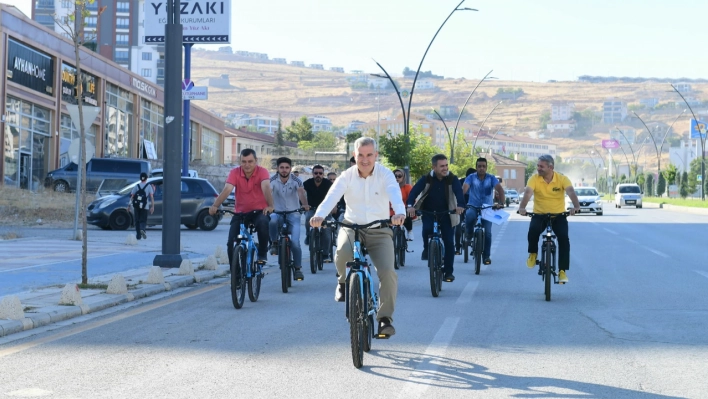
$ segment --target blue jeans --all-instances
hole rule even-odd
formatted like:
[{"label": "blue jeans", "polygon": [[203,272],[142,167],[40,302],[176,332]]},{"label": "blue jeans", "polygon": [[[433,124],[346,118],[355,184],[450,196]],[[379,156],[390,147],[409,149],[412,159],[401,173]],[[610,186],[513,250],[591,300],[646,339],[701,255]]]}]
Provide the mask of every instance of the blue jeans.
[{"label": "blue jeans", "polygon": [[[485,259],[489,258],[491,249],[492,241],[492,222],[482,219],[482,225],[485,231],[485,243],[482,258]],[[477,219],[477,209],[468,209],[466,212],[466,225],[467,229],[468,237],[472,237],[472,236]]]},{"label": "blue jeans", "polygon": [[[300,244],[300,227],[301,213],[292,213],[287,216],[286,221],[288,225],[288,229],[290,233],[291,241],[291,248],[294,261],[294,265],[296,268],[300,268],[302,264],[302,252]],[[270,215],[270,221],[269,226],[271,243],[277,243],[279,236],[279,228],[282,223],[283,217],[274,213]]]},{"label": "blue jeans", "polygon": [[[454,238],[454,230],[451,224],[450,216],[446,215],[438,216],[438,227],[444,246],[444,266],[443,270],[445,274],[452,274],[454,269],[454,259],[455,255]],[[429,215],[423,214],[422,219],[423,228],[422,229],[422,235],[424,247],[424,250],[427,254],[428,248],[428,239],[433,233],[433,217]]]}]

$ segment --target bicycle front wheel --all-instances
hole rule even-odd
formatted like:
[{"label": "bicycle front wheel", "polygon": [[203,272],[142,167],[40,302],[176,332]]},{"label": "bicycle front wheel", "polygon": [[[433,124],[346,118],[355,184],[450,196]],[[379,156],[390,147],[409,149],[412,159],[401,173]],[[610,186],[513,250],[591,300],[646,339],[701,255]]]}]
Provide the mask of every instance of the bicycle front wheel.
[{"label": "bicycle front wheel", "polygon": [[546,301],[551,301],[551,286],[553,278],[551,271],[552,261],[552,254],[551,243],[544,243],[543,246],[544,271],[545,289],[545,297]]},{"label": "bicycle front wheel", "polygon": [[439,285],[437,281],[439,277],[438,268],[439,251],[440,253],[439,243],[435,240],[430,240],[428,247],[428,263],[430,278],[430,284],[431,292],[433,297],[438,297],[439,293]]},{"label": "bicycle front wheel", "polygon": [[468,263],[469,257],[470,242],[469,239],[468,235],[466,231],[464,231],[463,234],[463,246],[462,244],[463,252],[463,257],[464,263]]},{"label": "bicycle front wheel", "polygon": [[365,304],[361,295],[362,287],[361,277],[359,273],[352,273],[350,277],[349,288],[349,307],[350,337],[353,363],[356,368],[361,368],[363,365],[364,333],[364,319],[366,315]]},{"label": "bicycle front wheel", "polygon": [[401,230],[400,238],[401,240],[401,245],[399,248],[399,253],[398,257],[399,261],[399,265],[400,267],[404,267],[405,266],[405,262],[407,246],[407,241],[403,232],[403,230]]},{"label": "bicycle front wheel", "polygon": [[231,267],[231,293],[233,306],[237,309],[239,309],[244,305],[246,283],[244,280],[244,270],[246,258],[246,253],[243,247],[239,245],[234,250]]},{"label": "bicycle front wheel", "polygon": [[290,265],[289,248],[286,238],[281,238],[279,244],[279,265],[281,273],[281,284],[283,293],[288,293],[289,281]]},{"label": "bicycle front wheel", "polygon": [[310,268],[312,274],[316,274],[318,267],[318,262],[317,255],[319,251],[319,239],[320,235],[319,228],[312,228],[310,232],[309,248],[310,252]]},{"label": "bicycle front wheel", "polygon": [[256,251],[255,249],[251,251],[251,257],[252,261],[250,265],[251,269],[251,276],[248,280],[248,294],[250,302],[255,302],[258,300],[261,286],[262,275],[260,267],[257,263]]},{"label": "bicycle front wheel", "polygon": [[372,298],[370,296],[370,281],[366,281],[364,285],[364,300],[367,304],[366,309],[366,314],[364,314],[364,332],[365,336],[363,342],[363,351],[367,352],[371,351],[373,334],[374,319],[373,315],[368,315],[368,310],[373,308]]},{"label": "bicycle front wheel", "polygon": [[474,253],[475,269],[475,274],[479,274],[481,269],[482,257],[483,250],[484,244],[484,233],[482,229],[476,229],[475,232],[475,239],[474,237],[475,243]]}]

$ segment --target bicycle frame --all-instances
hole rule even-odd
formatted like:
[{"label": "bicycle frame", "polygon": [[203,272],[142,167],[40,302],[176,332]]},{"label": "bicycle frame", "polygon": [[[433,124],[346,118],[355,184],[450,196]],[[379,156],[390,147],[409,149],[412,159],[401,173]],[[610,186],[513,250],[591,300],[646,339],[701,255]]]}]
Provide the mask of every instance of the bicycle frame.
[{"label": "bicycle frame", "polygon": [[[223,212],[227,212],[236,217],[240,217],[241,220],[239,233],[236,237],[234,243],[234,249],[238,246],[242,246],[246,253],[246,265],[251,265],[253,261],[253,257],[257,252],[257,247],[253,238],[253,231],[256,227],[252,225],[246,226],[243,222],[245,218],[250,213],[238,213],[227,210],[223,210]],[[247,279],[253,277],[250,267],[246,267],[246,273],[244,274]],[[261,263],[256,262],[258,269],[258,273],[261,273]]]},{"label": "bicycle frame", "polygon": [[[556,272],[557,261],[556,252],[557,251],[556,236],[552,228],[552,223],[553,219],[559,216],[568,216],[570,212],[563,212],[561,213],[548,213],[544,214],[528,213],[526,214],[531,217],[535,215],[545,216],[546,227],[541,246],[541,258],[536,261],[539,266],[539,274],[545,282],[545,291],[546,301],[550,301],[551,297],[550,278],[552,276],[554,284],[559,284],[558,276]],[[550,257],[549,255],[550,262],[546,262],[547,255],[546,250],[547,245],[550,249]]]}]

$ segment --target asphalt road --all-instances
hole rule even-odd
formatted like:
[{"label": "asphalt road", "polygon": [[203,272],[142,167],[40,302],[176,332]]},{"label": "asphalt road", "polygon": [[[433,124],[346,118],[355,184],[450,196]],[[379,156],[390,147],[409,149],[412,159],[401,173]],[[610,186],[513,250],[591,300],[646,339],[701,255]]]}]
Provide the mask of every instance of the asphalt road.
[{"label": "asphalt road", "polygon": [[70,321],[67,325],[42,328],[0,339],[0,397],[255,397],[340,397],[609,398],[708,397],[708,328],[708,266],[702,253],[707,217],[652,209],[615,209],[609,206],[604,216],[579,216],[571,219],[571,267],[567,286],[554,285],[552,302],[544,301],[541,277],[525,267],[527,219],[513,214],[508,224],[494,229],[493,263],[478,276],[457,256],[455,283],[446,283],[439,298],[431,298],[427,269],[419,258],[421,250],[420,233],[415,238],[409,264],[399,272],[399,294],[394,323],[398,333],[389,340],[376,340],[360,371],[352,366],[348,330],[343,305],[333,301],[335,282],[333,264],[326,264],[324,271],[295,283],[288,294],[281,293],[277,274],[266,277],[259,301],[237,310],[232,307],[228,283],[223,279]]}]

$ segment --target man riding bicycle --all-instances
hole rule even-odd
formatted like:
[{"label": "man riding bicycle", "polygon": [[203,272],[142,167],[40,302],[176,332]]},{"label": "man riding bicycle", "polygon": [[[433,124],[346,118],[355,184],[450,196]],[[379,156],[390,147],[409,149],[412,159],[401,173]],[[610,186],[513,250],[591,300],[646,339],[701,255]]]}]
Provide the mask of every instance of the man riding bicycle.
[{"label": "man riding bicycle", "polygon": [[[461,222],[455,228],[455,255],[462,255],[463,245],[463,235],[462,228],[464,227]],[[473,168],[468,168],[466,172],[464,177],[459,178],[460,184],[461,186],[465,186],[464,185],[465,178],[477,171]],[[469,192],[464,193],[464,187],[463,188],[463,197],[465,205],[469,202]]]},{"label": "man riding bicycle", "polygon": [[[279,157],[276,162],[278,172],[270,178],[275,211],[278,212],[293,211],[298,209],[302,206],[306,211],[310,208],[306,199],[302,181],[297,177],[291,173],[292,163],[291,159],[286,157]],[[291,244],[294,268],[294,278],[297,280],[303,280],[304,276],[301,270],[302,262],[302,252],[300,244],[300,225],[301,215],[298,211],[285,216],[290,234],[291,238]],[[278,247],[278,240],[279,228],[282,223],[283,216],[274,213],[270,215],[270,221],[269,225],[271,246],[271,255],[277,255]]]},{"label": "man riding bicycle", "polygon": [[[313,178],[307,180],[302,184],[307,195],[308,202],[311,208],[307,213],[305,222],[306,232],[305,245],[309,245],[310,232],[311,228],[308,222],[314,214],[315,208],[319,207],[332,185],[331,181],[324,178],[324,167],[320,165],[315,165],[312,169]],[[332,248],[331,239],[329,228],[325,228],[322,236],[322,243],[325,250],[323,255],[324,259],[323,262],[327,263],[332,261],[331,248]]]},{"label": "man riding bicycle", "polygon": [[[345,170],[332,186],[310,221],[311,227],[320,227],[325,218],[343,195],[347,205],[344,216],[344,222],[351,224],[367,224],[373,220],[389,219],[389,201],[396,214],[390,218],[393,225],[402,225],[405,219],[405,210],[399,186],[391,170],[375,162],[378,156],[377,143],[373,138],[361,137],[354,142],[354,152],[356,165]],[[395,334],[395,329],[392,324],[397,292],[397,275],[394,268],[394,250],[391,229],[380,226],[360,231],[360,237],[368,252],[378,275],[381,304],[378,312],[379,334],[391,336]],[[339,278],[334,300],[341,302],[345,302],[346,263],[353,260],[352,243],[354,239],[354,230],[344,228],[339,232],[335,260]]]},{"label": "man riding bicycle", "polygon": [[[209,215],[215,215],[219,207],[228,196],[235,188],[235,213],[247,213],[243,221],[246,225],[253,223],[256,228],[259,243],[258,248],[258,262],[265,263],[267,259],[269,236],[268,226],[269,220],[267,215],[274,210],[272,192],[270,184],[270,175],[267,169],[259,166],[255,151],[251,149],[243,149],[240,154],[240,166],[231,170],[222,191],[209,209]],[[230,264],[232,264],[233,248],[236,237],[239,233],[242,218],[236,216],[231,219],[227,243],[227,252]]]},{"label": "man riding bicycle", "polygon": [[[444,282],[454,282],[453,267],[455,253],[454,238],[454,227],[458,224],[460,219],[459,215],[464,211],[463,192],[458,178],[448,170],[448,160],[444,154],[438,154],[432,157],[432,169],[430,173],[420,178],[411,191],[408,197],[407,204],[408,215],[414,217],[417,209],[443,212],[455,209],[457,213],[439,219],[439,228],[445,249],[444,258]],[[423,225],[422,238],[424,248],[421,259],[428,260],[428,243],[427,238],[433,233],[434,216],[427,214],[422,214],[422,221]]]},{"label": "man riding bicycle", "polygon": [[[466,178],[462,188],[464,193],[469,195],[468,205],[479,207],[486,205],[493,205],[496,210],[504,206],[494,205],[495,191],[499,199],[499,204],[503,204],[505,199],[503,187],[496,177],[486,173],[488,164],[485,158],[479,157],[476,162],[476,172],[471,174]],[[483,251],[482,258],[485,265],[491,264],[491,260],[490,256],[492,241],[492,224],[489,220],[482,219],[482,225],[485,231],[485,245]],[[466,227],[468,237],[471,237],[478,217],[478,209],[471,208],[466,211]]]},{"label": "man riding bicycle", "polygon": [[[566,176],[554,171],[554,158],[550,155],[543,155],[538,158],[537,167],[537,175],[531,176],[524,191],[524,195],[519,205],[519,214],[526,215],[526,206],[531,197],[534,196],[534,208],[528,232],[528,253],[527,266],[532,269],[536,263],[539,237],[546,227],[546,213],[564,213],[566,209],[564,197],[566,193],[573,203],[573,208],[569,210],[571,216],[580,210],[580,205],[572,184]],[[557,216],[552,219],[552,228],[557,238],[559,256],[558,260],[559,272],[558,279],[559,283],[564,284],[568,282],[567,271],[569,269],[570,249],[568,222],[566,216]]]}]

